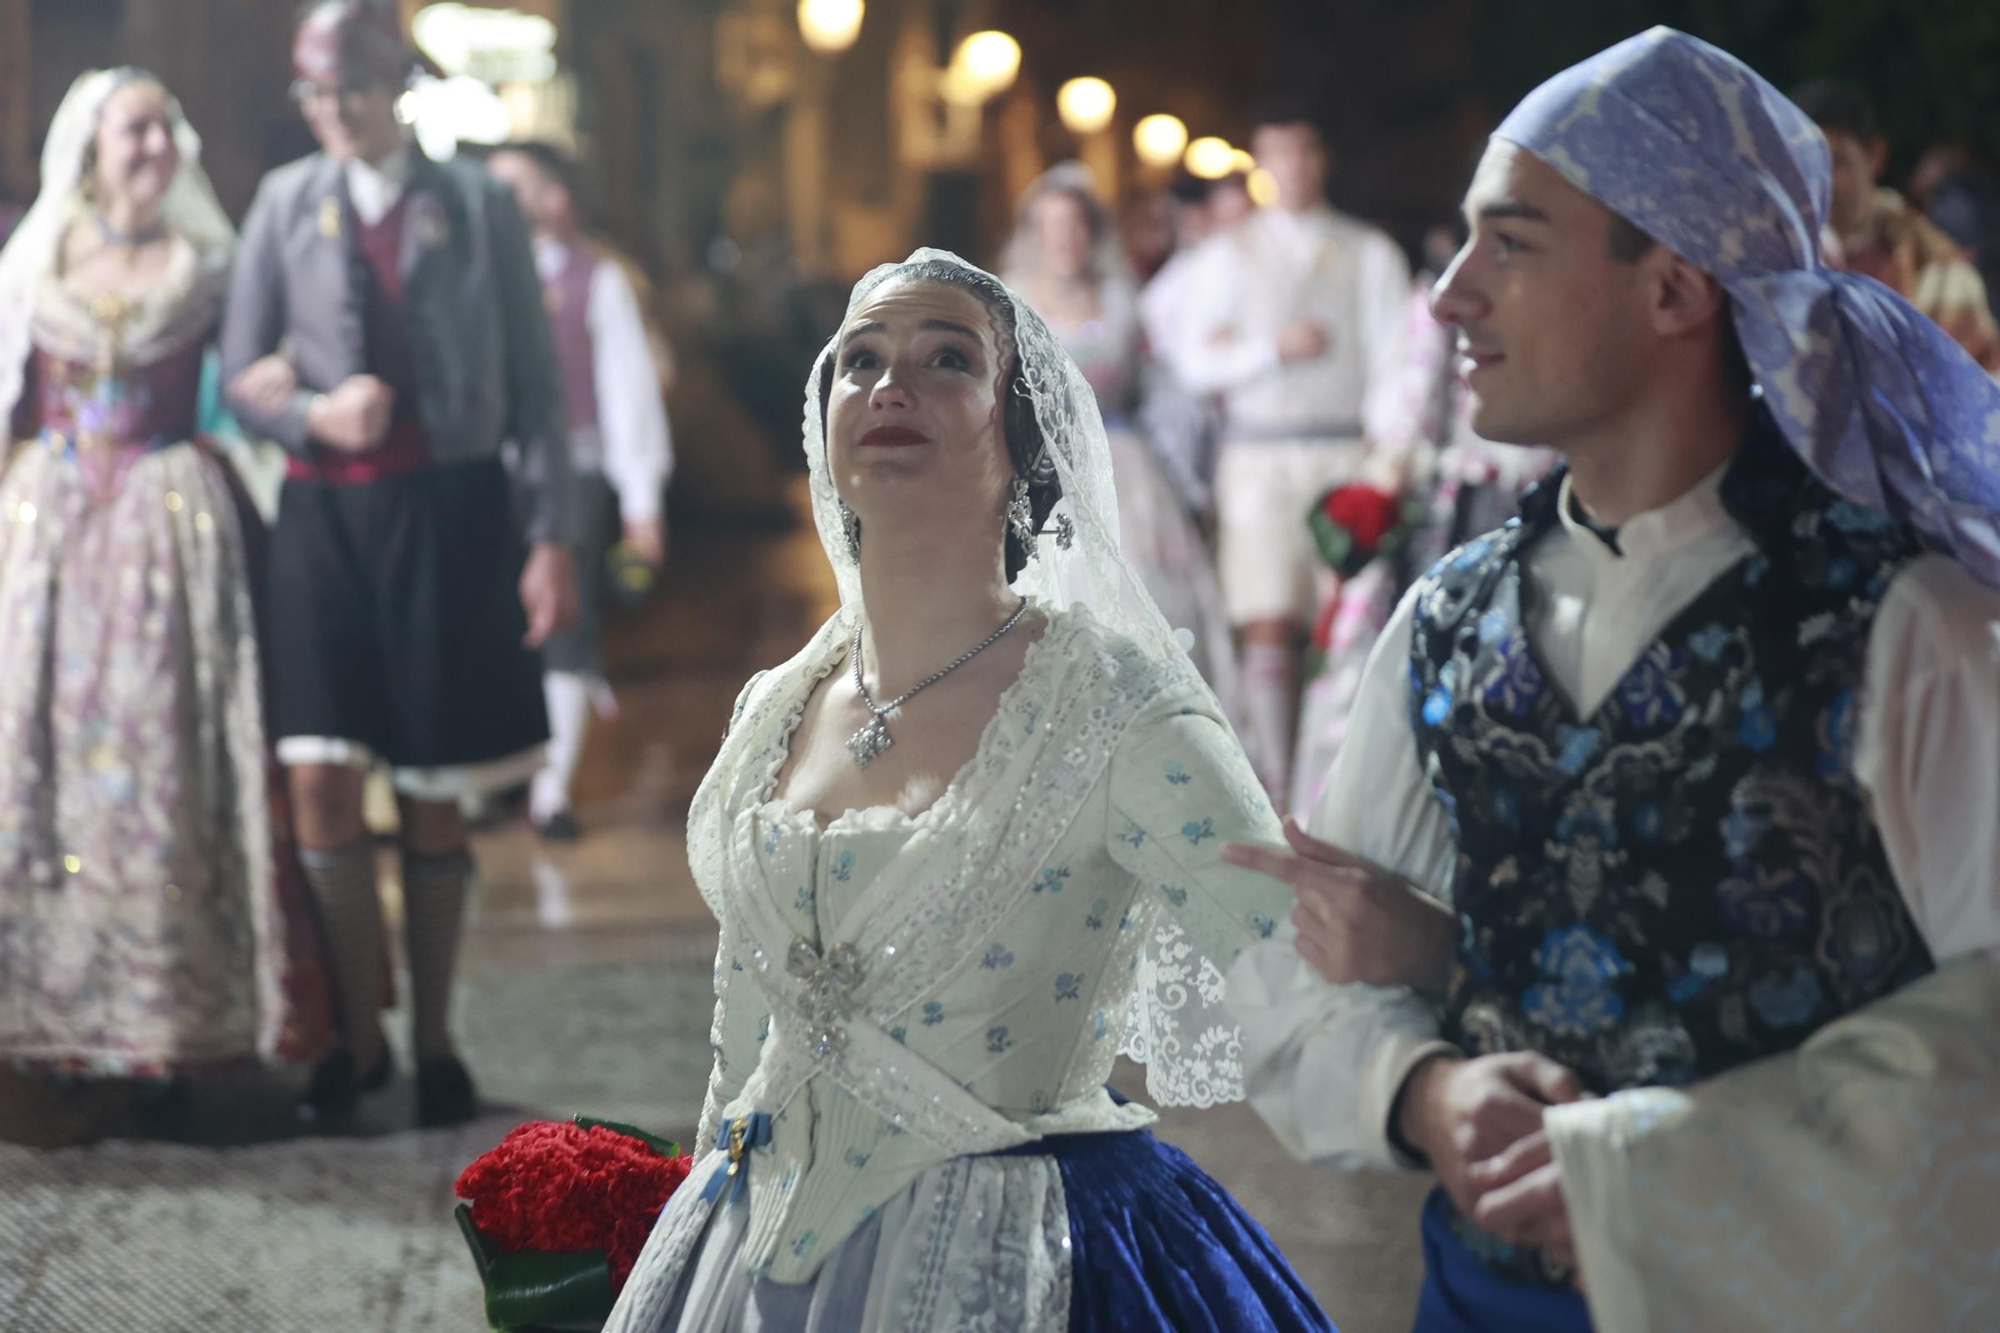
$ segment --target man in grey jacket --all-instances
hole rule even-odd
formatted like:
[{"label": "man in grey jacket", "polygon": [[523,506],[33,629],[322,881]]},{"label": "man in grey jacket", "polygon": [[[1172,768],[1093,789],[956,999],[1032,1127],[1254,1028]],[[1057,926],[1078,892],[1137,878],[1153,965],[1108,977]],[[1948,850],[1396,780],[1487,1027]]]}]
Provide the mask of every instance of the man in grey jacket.
[{"label": "man in grey jacket", "polygon": [[[448,1037],[448,998],[470,865],[459,797],[529,778],[547,737],[536,649],[575,614],[566,424],[556,363],[526,229],[507,190],[470,165],[432,163],[410,140],[394,109],[421,58],[404,39],[392,5],[373,0],[324,0],[305,11],[294,42],[295,96],[324,151],[275,171],[263,183],[247,218],[221,339],[231,405],[250,428],[280,442],[291,455],[272,540],[267,635],[273,734],[289,775],[302,852],[335,981],[343,1046],[317,1068],[303,1106],[316,1117],[341,1118],[393,1072],[379,1022],[387,954],[361,797],[370,765],[389,764],[402,800],[403,892],[420,1123],[450,1124],[476,1111],[476,1092]],[[525,564],[499,450],[507,438],[540,457]],[[249,368],[277,350],[291,363],[290,382]]]}]

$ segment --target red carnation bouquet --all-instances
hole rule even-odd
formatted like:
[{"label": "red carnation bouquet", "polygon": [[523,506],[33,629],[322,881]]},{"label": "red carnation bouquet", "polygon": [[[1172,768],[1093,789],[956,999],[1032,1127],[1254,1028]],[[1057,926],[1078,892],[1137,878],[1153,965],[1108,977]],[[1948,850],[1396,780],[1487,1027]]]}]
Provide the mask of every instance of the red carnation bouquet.
[{"label": "red carnation bouquet", "polygon": [[1321,558],[1343,579],[1352,578],[1376,558],[1397,553],[1413,537],[1424,514],[1421,499],[1406,499],[1367,483],[1351,483],[1328,490],[1313,506],[1308,519]]},{"label": "red carnation bouquet", "polygon": [[532,1122],[521,1125],[467,1167],[456,1182],[457,1216],[485,1285],[487,1323],[501,1330],[600,1330],[665,1204],[689,1173],[693,1162],[676,1145],[628,1126],[580,1117],[572,1122]]}]

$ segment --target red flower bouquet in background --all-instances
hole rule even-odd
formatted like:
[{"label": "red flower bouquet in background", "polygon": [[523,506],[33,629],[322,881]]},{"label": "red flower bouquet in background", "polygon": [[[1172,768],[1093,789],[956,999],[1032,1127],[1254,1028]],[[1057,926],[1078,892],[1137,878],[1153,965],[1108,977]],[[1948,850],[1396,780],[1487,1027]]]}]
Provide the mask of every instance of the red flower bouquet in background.
[{"label": "red flower bouquet in background", "polygon": [[1422,517],[1421,501],[1407,500],[1393,493],[1365,483],[1351,483],[1327,491],[1311,509],[1308,520],[1321,558],[1343,579],[1351,578],[1377,557],[1393,554],[1409,541]]},{"label": "red flower bouquet in background", "polygon": [[458,1217],[486,1285],[487,1322],[497,1329],[600,1329],[665,1204],[687,1176],[693,1162],[674,1145],[629,1127],[579,1117],[575,1122],[533,1122],[521,1125],[466,1168],[457,1181]]}]

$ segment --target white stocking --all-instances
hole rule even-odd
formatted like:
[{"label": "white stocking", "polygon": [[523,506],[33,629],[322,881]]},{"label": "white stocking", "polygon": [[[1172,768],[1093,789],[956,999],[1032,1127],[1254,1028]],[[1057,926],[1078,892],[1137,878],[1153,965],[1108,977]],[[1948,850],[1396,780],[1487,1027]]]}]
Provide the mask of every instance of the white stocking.
[{"label": "white stocking", "polygon": [[582,674],[550,671],[544,675],[544,690],[551,733],[545,765],[533,782],[530,801],[530,817],[539,823],[567,810],[570,804],[570,791],[581,756],[590,715],[593,691],[592,680]]}]

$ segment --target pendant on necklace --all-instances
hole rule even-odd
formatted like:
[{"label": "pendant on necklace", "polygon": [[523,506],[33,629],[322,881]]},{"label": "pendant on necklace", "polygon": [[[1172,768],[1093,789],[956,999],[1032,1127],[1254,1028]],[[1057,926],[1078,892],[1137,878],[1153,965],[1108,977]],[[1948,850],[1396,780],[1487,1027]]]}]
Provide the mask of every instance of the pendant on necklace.
[{"label": "pendant on necklace", "polygon": [[858,768],[864,769],[877,758],[891,748],[893,741],[883,720],[878,715],[852,735],[847,743]]}]

